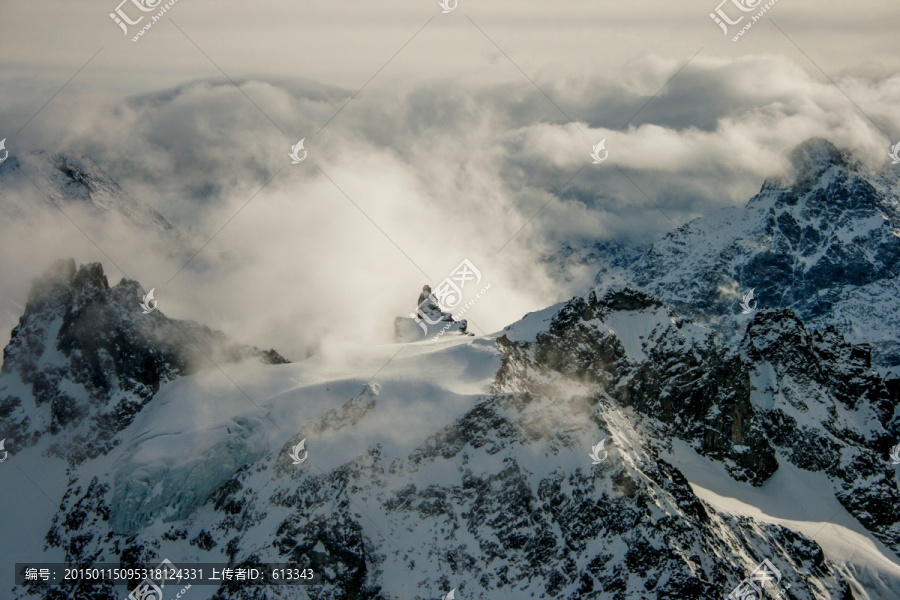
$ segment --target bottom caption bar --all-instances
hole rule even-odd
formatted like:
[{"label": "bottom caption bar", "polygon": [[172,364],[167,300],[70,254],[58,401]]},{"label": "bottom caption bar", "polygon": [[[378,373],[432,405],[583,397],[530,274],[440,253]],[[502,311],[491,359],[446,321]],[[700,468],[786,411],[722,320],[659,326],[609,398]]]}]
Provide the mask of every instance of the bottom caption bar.
[{"label": "bottom caption bar", "polygon": [[294,564],[273,564],[261,563],[234,565],[223,563],[211,563],[175,564],[166,559],[155,565],[126,565],[118,563],[94,563],[87,565],[75,565],[60,563],[15,563],[15,581],[17,585],[27,586],[32,584],[63,585],[67,583],[91,583],[115,585],[125,585],[136,590],[142,586],[153,592],[166,586],[189,585],[218,585],[234,582],[256,585],[313,585],[319,582],[319,576],[312,568]]}]

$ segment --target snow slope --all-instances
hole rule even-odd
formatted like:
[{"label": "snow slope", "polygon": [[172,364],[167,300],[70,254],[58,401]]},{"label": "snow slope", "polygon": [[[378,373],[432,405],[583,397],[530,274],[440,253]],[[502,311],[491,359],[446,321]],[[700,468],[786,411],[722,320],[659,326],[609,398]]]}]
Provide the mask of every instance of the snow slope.
[{"label": "snow slope", "polygon": [[[809,472],[786,464],[776,472],[770,480],[758,488],[734,481],[720,464],[699,455],[684,442],[674,441],[672,453],[664,453],[665,458],[682,471],[699,497],[720,512],[751,517],[755,520],[779,524],[802,533],[819,543],[830,559],[859,583],[853,590],[855,597],[861,600],[889,600],[900,596],[900,559],[860,525],[833,496],[830,483],[824,475]],[[884,582],[894,582],[891,586]]]}]

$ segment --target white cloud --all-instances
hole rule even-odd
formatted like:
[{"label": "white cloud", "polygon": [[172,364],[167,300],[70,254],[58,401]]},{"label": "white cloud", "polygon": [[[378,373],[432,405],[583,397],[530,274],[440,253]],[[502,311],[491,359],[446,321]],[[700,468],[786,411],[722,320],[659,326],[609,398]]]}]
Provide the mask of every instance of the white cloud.
[{"label": "white cloud", "polygon": [[[615,133],[667,79],[675,62],[652,58],[630,62],[629,72],[573,81],[569,72],[538,82],[578,123],[570,125],[535,87],[498,84],[427,83],[407,89],[370,90],[354,100],[317,136],[316,132],[354,92],[316,84],[257,79],[241,83],[243,91],[285,131],[284,135],[230,82],[199,81],[129,99],[90,95],[68,112],[49,111],[27,129],[31,146],[90,155],[128,190],[185,230],[189,225],[206,237],[218,231],[279,169],[283,169],[168,287],[163,283],[182,265],[159,256],[147,257],[146,241],[110,224],[94,228],[104,248],[147,288],[156,287],[161,310],[174,316],[200,320],[247,342],[275,347],[296,359],[325,336],[369,342],[389,340],[394,317],[411,311],[422,284],[440,282],[464,257],[473,260],[493,287],[466,316],[488,333],[575,292],[538,264],[540,255],[558,241],[576,238],[626,238],[648,243],[673,227],[654,204],[680,224],[724,206],[741,204],[757,191],[763,179],[785,169],[788,150],[810,137],[824,137],[853,150],[873,166],[884,165],[889,144],[839,89],[781,57],[708,58],[700,55],[620,133]],[[22,275],[41,271],[53,258],[73,256],[80,261],[104,259],[74,232],[39,236],[6,233],[1,278],[18,303],[23,301]],[[900,100],[899,79],[854,75],[837,81],[885,129],[900,133],[900,122],[891,108]],[[590,146],[606,136],[611,159],[602,165],[590,165]],[[310,156],[302,165],[290,165],[286,152],[303,136]],[[584,165],[584,169],[556,199],[554,195]],[[652,200],[648,200],[616,167],[621,168]]]}]

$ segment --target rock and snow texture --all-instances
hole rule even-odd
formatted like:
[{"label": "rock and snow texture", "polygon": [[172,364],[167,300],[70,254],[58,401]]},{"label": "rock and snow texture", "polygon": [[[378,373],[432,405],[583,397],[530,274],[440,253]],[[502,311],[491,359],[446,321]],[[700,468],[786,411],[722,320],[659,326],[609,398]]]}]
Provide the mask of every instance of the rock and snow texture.
[{"label": "rock and snow texture", "polygon": [[740,318],[740,296],[753,288],[760,307],[792,308],[808,328],[824,328],[832,324],[852,343],[873,343],[876,364],[900,366],[900,195],[900,170],[890,166],[882,173],[873,173],[825,140],[813,139],[799,146],[792,154],[793,174],[765,182],[760,192],[743,208],[729,208],[688,223],[656,243],[622,274],[599,273],[597,283],[602,290],[624,283],[650,293],[684,315],[729,327],[733,316]]},{"label": "rock and snow texture", "polygon": [[[727,349],[712,331],[692,324],[655,299],[631,290],[578,299],[525,317],[497,337],[463,337],[320,354],[296,364],[262,364],[275,355],[246,349],[216,367],[178,368],[191,344],[160,345],[133,341],[120,356],[166,358],[155,389],[136,379],[126,364],[87,369],[101,348],[162,329],[161,318],[130,308],[141,289],[129,281],[108,290],[97,267],[58,266],[58,274],[37,285],[0,377],[0,394],[22,394],[1,425],[16,424],[29,445],[16,446],[3,468],[20,493],[7,515],[41,517],[31,532],[47,545],[25,544],[30,556],[4,549],[7,559],[116,562],[289,562],[311,566],[325,578],[321,587],[194,586],[190,597],[220,600],[335,598],[437,599],[454,587],[459,599],[722,599],[766,557],[783,572],[791,600],[850,599],[886,600],[900,596],[896,519],[897,482],[882,445],[896,430],[896,400],[868,364],[867,348],[848,345],[836,332],[810,334],[790,311],[759,311],[739,348]],[[98,452],[80,455],[64,444],[132,388],[148,389]],[[81,418],[52,424],[52,397],[42,399],[22,381],[30,363],[34,374],[47,373],[53,389],[75,398]],[[36,586],[11,589],[12,599],[69,598],[74,588],[49,593]],[[808,518],[784,503],[774,485],[790,485],[787,498],[815,497]],[[88,335],[64,336],[93,306],[99,312]],[[34,486],[55,497],[59,511],[23,507],[25,497],[45,504]],[[94,586],[91,600],[121,599],[125,590]],[[116,386],[83,383],[92,374],[122,373]],[[288,450],[306,438],[308,461],[293,466]],[[587,453],[605,437],[608,456],[597,466]],[[0,522],[0,534],[12,533],[19,518]],[[116,343],[106,331],[135,329]],[[31,467],[28,480],[16,468]],[[116,293],[129,296],[120,307]]]},{"label": "rock and snow texture", "polygon": [[0,291],[0,331],[10,331],[22,313],[21,303],[26,299],[28,279],[39,274],[44,262],[58,257],[51,248],[62,248],[73,255],[103,256],[107,261],[128,256],[133,258],[118,265],[107,263],[108,270],[114,266],[122,273],[144,271],[137,266],[162,265],[173,261],[184,266],[205,241],[197,233],[183,233],[146,202],[131,195],[90,158],[40,151],[13,153],[0,166],[0,232],[6,257],[19,256],[18,263],[5,262],[7,269],[21,268],[29,273],[17,281],[7,279],[8,287]]},{"label": "rock and snow texture", "polygon": [[789,309],[757,312],[739,346],[732,351],[708,331],[682,320],[656,300],[640,292],[629,290],[574,300],[557,313],[546,332],[517,342],[517,324],[509,328],[511,373],[525,373],[527,368],[537,369],[533,385],[538,386],[554,372],[574,381],[600,383],[618,403],[654,420],[658,439],[686,441],[696,452],[716,460],[736,480],[763,486],[784,463],[827,476],[834,486],[827,494],[837,499],[858,521],[896,554],[900,549],[900,490],[887,452],[900,436],[897,408],[900,397],[872,368],[869,347],[848,345],[834,329],[811,333]]}]

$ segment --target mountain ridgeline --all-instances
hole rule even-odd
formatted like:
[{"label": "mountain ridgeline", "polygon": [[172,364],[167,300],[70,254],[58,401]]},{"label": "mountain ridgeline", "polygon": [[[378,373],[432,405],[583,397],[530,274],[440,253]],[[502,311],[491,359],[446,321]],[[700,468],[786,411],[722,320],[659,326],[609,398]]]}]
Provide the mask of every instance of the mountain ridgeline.
[{"label": "mountain ridgeline", "polygon": [[[244,346],[196,323],[140,312],[141,286],[129,280],[110,288],[100,265],[60,261],[37,281],[7,348],[0,377],[0,426],[8,437],[9,466],[30,461],[64,461],[66,481],[55,512],[32,525],[43,539],[43,557],[73,563],[226,562],[236,567],[289,562],[313,568],[321,578],[314,588],[222,582],[213,600],[422,600],[442,597],[454,588],[457,600],[705,600],[725,597],[765,559],[777,568],[788,600],[891,600],[900,597],[900,489],[890,453],[900,439],[900,385],[891,370],[897,342],[878,328],[864,303],[889,327],[900,311],[889,293],[896,285],[897,189],[889,174],[872,175],[828,143],[813,140],[795,151],[793,180],[769,181],[746,208],[724,211],[681,227],[587,295],[525,316],[497,334],[360,349],[350,370],[319,356],[291,364],[275,352]],[[71,581],[52,589],[39,581],[20,586],[2,582],[16,600],[67,599],[84,591]],[[749,315],[736,314],[735,299],[754,286],[761,305]],[[102,584],[91,586],[91,600],[118,600],[124,590]],[[309,459],[296,465],[288,451],[304,439]],[[800,490],[803,507],[790,506],[791,485]],[[588,454],[603,440],[606,449],[598,461]]]}]

